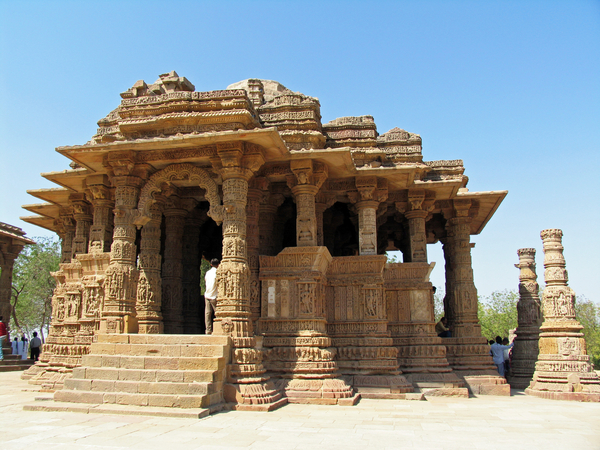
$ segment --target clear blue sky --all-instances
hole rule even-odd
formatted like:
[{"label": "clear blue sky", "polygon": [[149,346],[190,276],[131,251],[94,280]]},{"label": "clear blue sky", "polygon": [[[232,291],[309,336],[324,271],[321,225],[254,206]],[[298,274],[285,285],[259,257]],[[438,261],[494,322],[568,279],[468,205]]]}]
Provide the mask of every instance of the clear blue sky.
[{"label": "clear blue sky", "polygon": [[[151,83],[162,73],[173,70],[188,78],[199,91],[219,89],[245,78],[275,79],[289,88],[321,99],[323,122],[345,115],[374,115],[380,134],[396,126],[422,135],[424,159],[464,159],[470,191],[509,190],[509,194],[480,236],[474,236],[473,265],[480,295],[518,286],[517,248],[537,247],[538,277],[543,280],[543,256],[539,230],[562,227],[571,288],[598,302],[599,223],[600,69],[600,1],[270,1],[52,1],[0,0],[0,220],[23,228],[30,236],[49,235],[46,231],[19,221],[23,204],[40,202],[24,191],[54,186],[40,177],[38,173],[68,169],[68,161],[54,151],[54,147],[86,143],[95,132],[97,122],[120,103],[119,94],[141,79]],[[443,287],[443,261],[440,244],[429,247],[430,260],[438,262],[431,281]]]}]

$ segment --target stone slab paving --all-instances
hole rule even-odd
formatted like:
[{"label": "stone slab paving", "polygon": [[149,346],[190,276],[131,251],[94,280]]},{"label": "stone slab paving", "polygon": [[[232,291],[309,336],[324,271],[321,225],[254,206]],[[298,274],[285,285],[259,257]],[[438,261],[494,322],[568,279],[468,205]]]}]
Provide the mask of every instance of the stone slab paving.
[{"label": "stone slab paving", "polygon": [[322,449],[367,450],[374,447],[378,450],[411,448],[426,449],[474,449],[529,450],[600,449],[600,403],[583,403],[548,400],[526,396],[515,390],[512,397],[436,398],[427,401],[363,400],[355,407],[299,405],[288,405],[270,413],[240,412],[224,412],[200,419],[173,418],[56,412],[24,411],[22,407],[42,395],[20,378],[20,372],[0,373],[0,446],[1,450],[38,449],[84,450],[101,449],[117,450],[122,449],[159,450],[192,449],[214,450],[237,449]]}]

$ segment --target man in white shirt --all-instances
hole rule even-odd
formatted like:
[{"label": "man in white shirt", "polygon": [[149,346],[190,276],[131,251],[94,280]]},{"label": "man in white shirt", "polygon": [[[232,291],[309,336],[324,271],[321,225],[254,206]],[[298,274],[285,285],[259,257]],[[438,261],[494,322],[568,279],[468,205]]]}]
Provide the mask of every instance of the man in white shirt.
[{"label": "man in white shirt", "polygon": [[490,353],[493,358],[494,363],[497,367],[499,374],[504,377],[505,376],[504,355],[504,350],[512,348],[514,346],[514,342],[509,345],[502,345],[502,338],[497,335],[495,343],[491,345],[490,349]]},{"label": "man in white shirt", "polygon": [[205,320],[206,334],[212,334],[213,328],[213,320],[217,305],[217,294],[218,296],[216,277],[217,268],[220,262],[217,258],[211,259],[211,268],[205,273]]}]

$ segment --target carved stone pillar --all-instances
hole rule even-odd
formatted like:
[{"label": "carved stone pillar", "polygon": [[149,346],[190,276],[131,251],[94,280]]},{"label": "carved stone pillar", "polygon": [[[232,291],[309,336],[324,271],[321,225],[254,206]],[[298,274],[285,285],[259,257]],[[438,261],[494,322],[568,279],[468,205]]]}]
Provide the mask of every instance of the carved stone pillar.
[{"label": "carved stone pillar", "polygon": [[246,209],[247,225],[246,237],[248,263],[250,271],[250,307],[251,319],[254,323],[260,318],[260,293],[259,270],[259,251],[260,241],[259,222],[260,200],[265,194],[265,189],[269,187],[267,180],[263,178],[252,178],[248,192]]},{"label": "carved stone pillar", "polygon": [[445,238],[440,239],[442,245],[445,264],[445,295],[443,300],[444,308],[444,314],[448,321],[454,322],[454,312],[453,308],[454,304],[453,295],[454,291],[453,284],[453,269],[454,241],[454,237],[448,234]]},{"label": "carved stone pillar", "polygon": [[136,311],[138,320],[140,334],[162,334],[164,329],[162,320],[161,307],[162,303],[161,260],[161,229],[162,213],[156,208],[152,209],[150,219],[143,227],[141,231],[140,252],[138,261],[139,279],[137,289]]},{"label": "carved stone pillar", "polygon": [[140,185],[147,174],[147,167],[135,165],[134,154],[130,152],[116,152],[109,154],[108,163],[112,168],[113,172],[112,182],[115,187],[115,200],[113,240],[111,247],[111,253],[110,264],[106,271],[105,288],[105,301],[99,330],[103,333],[130,333],[138,331],[135,308],[137,293],[137,282],[138,272],[136,268],[136,227],[133,222],[137,214],[136,210]]},{"label": "carved stone pillar", "polygon": [[[203,330],[201,316],[201,310],[200,281],[200,264],[199,243],[200,237],[199,232],[200,228],[207,218],[206,214],[196,209],[192,209],[185,220],[183,235],[183,252],[182,256],[183,262],[182,299],[183,309],[184,327],[183,331],[187,334],[200,334]],[[196,201],[190,203],[189,208],[195,207]]]},{"label": "carved stone pillar", "polygon": [[93,175],[86,180],[89,191],[89,198],[93,206],[93,223],[90,230],[89,249],[89,253],[98,253],[109,252],[112,239],[113,227],[113,216],[112,211],[114,208],[114,202],[112,199],[108,178],[104,175],[99,176]]},{"label": "carved stone pillar", "polygon": [[539,330],[542,320],[538,293],[539,287],[537,280],[535,258],[536,250],[532,248],[518,249],[519,263],[514,266],[520,269],[519,280],[519,300],[517,304],[518,318],[518,326],[516,332],[515,345],[512,351],[511,369],[509,382],[512,388],[526,389],[532,379],[539,350]]},{"label": "carved stone pillar", "polygon": [[73,257],[79,254],[85,254],[88,250],[88,243],[92,218],[90,204],[85,199],[85,193],[76,193],[70,195],[69,199],[73,209],[73,214],[76,224],[75,236],[73,240]]},{"label": "carved stone pillar", "polygon": [[476,336],[481,338],[481,329],[478,322],[477,311],[478,305],[476,288],[474,284],[471,255],[470,230],[471,219],[468,215],[471,204],[470,200],[454,200],[455,216],[448,221],[447,229],[448,235],[454,240],[450,250],[450,255],[452,270],[452,295],[449,300],[454,304],[449,305],[454,314],[452,320],[448,317],[448,323],[453,329],[453,337],[459,337]]},{"label": "carved stone pillar", "polygon": [[408,194],[408,209],[404,214],[408,221],[409,229],[409,242],[411,262],[427,262],[427,250],[426,223],[426,219],[433,206],[435,198],[435,193],[426,191],[421,189],[409,189]]},{"label": "carved stone pillar", "polygon": [[324,211],[331,207],[335,202],[336,198],[334,194],[330,193],[325,194],[323,193],[318,193],[316,197],[315,209],[316,213],[317,231],[317,246],[324,246],[324,226],[323,219]]},{"label": "carved stone pillar", "polygon": [[23,246],[16,246],[12,245],[10,251],[2,251],[2,263],[0,266],[1,270],[0,277],[0,313],[8,327],[12,310],[10,301],[11,295],[14,262],[20,252],[23,248]]},{"label": "carved stone pillar", "polygon": [[474,394],[510,395],[510,387],[504,378],[500,377],[489,354],[489,345],[481,333],[481,328],[478,322],[478,303],[477,292],[474,282],[471,258],[470,227],[471,218],[469,215],[473,200],[461,198],[452,200],[452,211],[444,211],[447,216],[447,238],[444,251],[450,266],[451,285],[452,293],[446,297],[448,324],[452,331],[452,337],[441,340],[447,346],[447,359],[457,375],[463,377],[468,386]]},{"label": "carved stone pillar", "polygon": [[377,255],[377,210],[381,202],[387,200],[387,186],[384,179],[380,181],[375,177],[368,177],[356,177],[355,182],[357,190],[357,194],[349,193],[350,200],[356,204],[356,208],[358,213],[359,239],[359,255]]},{"label": "carved stone pillar", "polygon": [[268,193],[262,196],[259,208],[260,213],[259,218],[259,253],[265,255],[274,255],[275,251],[274,234],[274,230],[277,210],[284,200],[284,196],[280,194],[272,194]]},{"label": "carved stone pillar", "polygon": [[163,285],[162,300],[162,308],[165,332],[168,334],[179,334],[183,333],[183,325],[184,321],[183,314],[182,284],[183,266],[183,233],[187,211],[180,207],[174,196],[168,197],[172,204],[164,209],[165,223],[165,240],[164,259],[162,267],[162,281]]},{"label": "carved stone pillar", "polygon": [[59,216],[62,223],[62,227],[64,231],[62,236],[61,247],[61,263],[70,263],[73,256],[73,241],[75,236],[75,232],[76,226],[71,211],[61,211]]},{"label": "carved stone pillar", "polygon": [[288,183],[294,195],[297,209],[296,230],[297,247],[317,246],[317,224],[315,204],[315,197],[321,186],[327,177],[327,167],[322,164],[313,162],[312,160],[292,160],[289,164],[294,176],[288,176]]},{"label": "carved stone pillar", "polygon": [[567,284],[568,277],[563,252],[561,229],[548,229],[541,232],[545,255],[544,262],[546,287],[542,295],[542,306],[545,319],[540,328],[539,354],[531,384],[525,392],[530,395],[560,400],[593,401],[600,401],[600,380],[590,363],[590,359],[586,352],[586,345],[581,326],[575,316],[575,293]]},{"label": "carved stone pillar", "polygon": [[250,309],[250,271],[247,259],[246,238],[247,234],[246,209],[248,190],[248,181],[264,161],[262,154],[240,142],[217,144],[217,150],[220,160],[217,164],[223,178],[223,259],[217,270],[218,299],[214,328],[214,334],[231,335],[233,347],[228,373],[228,382],[224,388],[225,401],[236,402],[236,409],[255,409],[270,410],[286,402],[269,381],[262,363],[262,351],[256,346]]}]

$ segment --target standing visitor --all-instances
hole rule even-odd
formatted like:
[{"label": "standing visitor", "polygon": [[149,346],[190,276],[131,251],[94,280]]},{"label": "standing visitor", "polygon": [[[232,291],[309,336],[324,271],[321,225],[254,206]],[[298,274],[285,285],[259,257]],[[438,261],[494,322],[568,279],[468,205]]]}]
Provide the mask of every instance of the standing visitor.
[{"label": "standing visitor", "polygon": [[504,377],[505,376],[504,355],[504,350],[512,348],[514,346],[514,342],[509,345],[502,345],[502,338],[497,335],[495,343],[491,345],[490,350],[490,354],[493,358],[493,362],[497,367],[499,374]]},{"label": "standing visitor", "polygon": [[15,337],[11,344],[12,346],[12,354],[14,355],[18,355],[18,339],[19,338]]},{"label": "standing visitor", "polygon": [[206,334],[212,334],[214,316],[217,305],[217,297],[218,293],[217,290],[216,273],[220,262],[218,259],[215,258],[210,261],[212,267],[205,273],[205,318]]},{"label": "standing visitor", "polygon": [[0,360],[4,359],[2,346],[4,341],[7,337],[7,328],[2,316],[0,316]]},{"label": "standing visitor", "polygon": [[21,347],[23,350],[21,353],[21,359],[27,359],[27,349],[29,346],[29,341],[24,334],[21,338]]},{"label": "standing visitor", "polygon": [[33,332],[33,337],[30,343],[31,355],[31,359],[35,361],[39,361],[40,350],[41,344],[42,346],[41,340],[38,336],[37,338],[37,332]]},{"label": "standing visitor", "polygon": [[27,359],[28,351],[28,344],[29,344],[28,340],[23,333],[21,340],[22,342],[22,348],[21,359],[23,360]]},{"label": "standing visitor", "polygon": [[[508,378],[510,367],[511,350],[510,348],[506,348],[503,352],[504,356],[504,360],[505,374]],[[504,337],[502,341],[502,345],[508,346],[509,342],[508,338]]]}]

